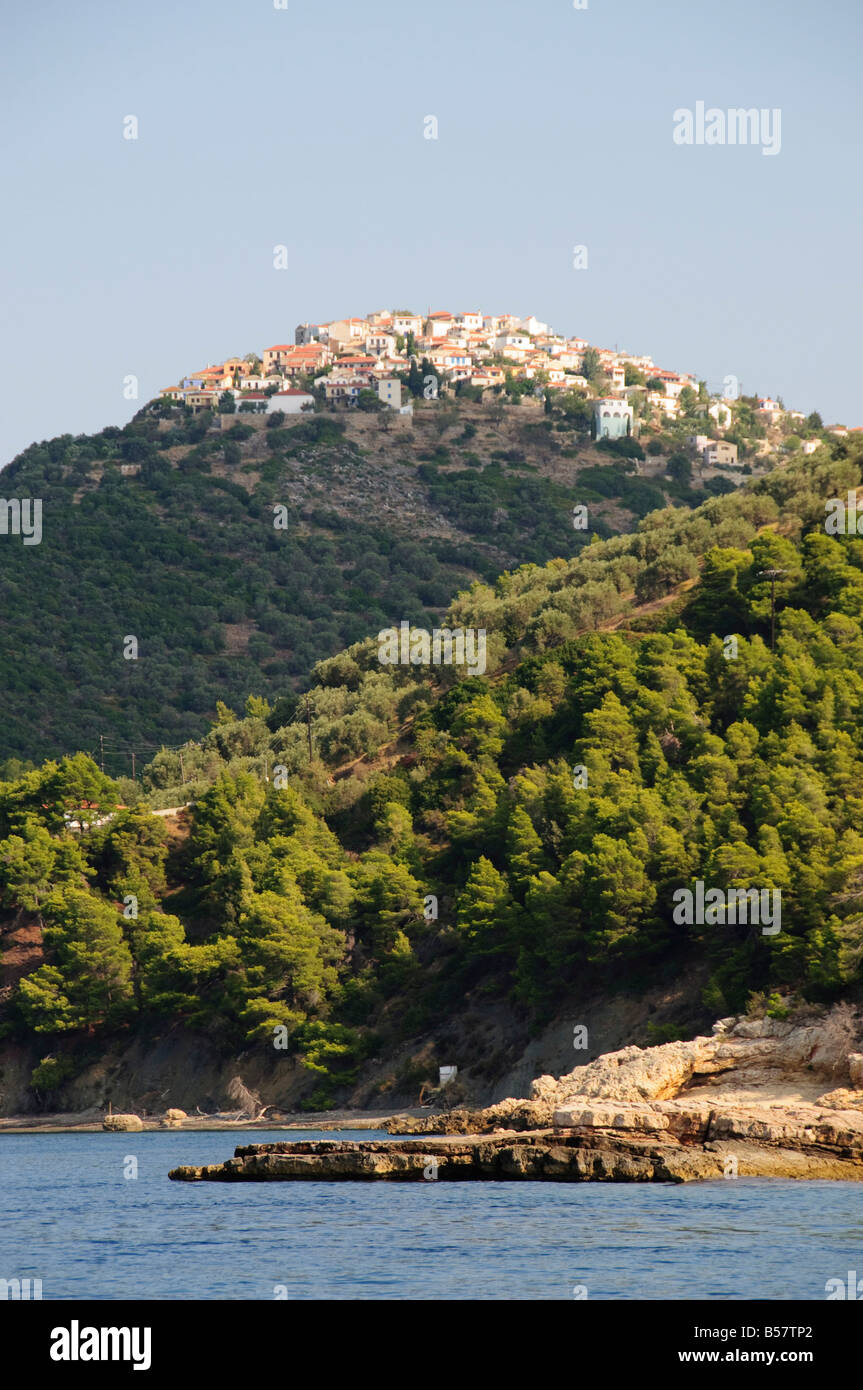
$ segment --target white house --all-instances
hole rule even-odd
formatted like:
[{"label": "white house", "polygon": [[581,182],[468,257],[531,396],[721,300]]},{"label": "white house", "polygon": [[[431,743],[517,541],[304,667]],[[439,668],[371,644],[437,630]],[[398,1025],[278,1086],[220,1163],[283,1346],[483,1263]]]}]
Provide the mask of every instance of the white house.
[{"label": "white house", "polygon": [[817,439],[802,440],[801,446],[801,450],[804,455],[808,455],[813,453],[820,447],[821,441]]},{"label": "white house", "polygon": [[624,400],[614,397],[599,397],[594,403],[594,415],[597,439],[605,438],[612,439],[625,437],[631,433],[633,417],[633,408]]},{"label": "white house", "polygon": [[685,387],[692,386],[693,380],[688,376],[660,369],[652,369],[649,375],[650,381],[657,379],[662,382],[664,394],[668,397],[677,400]]},{"label": "white house", "polygon": [[444,370],[450,370],[460,368],[471,368],[472,364],[471,354],[465,349],[447,344],[429,351],[428,357],[432,364]]},{"label": "white house", "polygon": [[758,407],[755,413],[771,425],[776,424],[782,417],[785,412],[782,406],[776,401],[769,398],[759,398]]},{"label": "white house", "polygon": [[314,409],[314,398],[310,393],[295,389],[287,389],[276,393],[269,398],[267,404],[267,413],[271,413],[277,410],[281,410],[287,414],[299,413],[304,410]]},{"label": "white house", "polygon": [[445,338],[455,325],[453,315],[444,311],[438,311],[430,314],[426,322],[425,331],[427,335],[435,339]]},{"label": "white house", "polygon": [[494,336],[511,331],[517,328],[520,321],[517,316],[506,314],[503,315],[489,316],[483,316],[483,328],[490,336]]},{"label": "white house", "polygon": [[416,338],[423,332],[423,321],[422,316],[406,313],[393,313],[392,318],[392,328],[395,333],[405,337],[411,332]]},{"label": "white house", "polygon": [[236,391],[231,392],[235,399],[237,412],[245,407],[248,414],[250,406],[254,411],[266,411],[268,399],[264,391]]},{"label": "white house", "polygon": [[560,352],[552,352],[555,358],[562,366],[573,369],[580,369],[583,362],[583,353],[567,348]]},{"label": "white house", "polygon": [[242,392],[251,391],[263,391],[274,385],[281,385],[282,377],[274,373],[268,376],[249,376],[242,378],[240,386],[236,388],[231,388],[235,396],[239,396]]},{"label": "white house", "polygon": [[664,392],[650,390],[647,394],[647,400],[650,405],[658,408],[662,414],[666,415],[672,419],[676,418],[680,409],[678,400],[675,397],[666,395]]},{"label": "white house", "polygon": [[529,336],[523,333],[513,332],[509,332],[496,336],[493,344],[496,351],[505,355],[509,355],[511,350],[525,352],[531,349],[531,341]]},{"label": "white house", "polygon": [[532,315],[519,321],[519,327],[532,337],[543,335],[547,335],[549,331],[548,325],[538,320]]},{"label": "white house", "polygon": [[708,413],[716,422],[720,428],[726,428],[731,424],[732,418],[732,412],[730,407],[722,401],[714,401],[708,408]]},{"label": "white house", "polygon": [[371,330],[366,339],[366,349],[378,357],[385,356],[394,356],[396,352],[396,335],[386,329],[379,328]]}]

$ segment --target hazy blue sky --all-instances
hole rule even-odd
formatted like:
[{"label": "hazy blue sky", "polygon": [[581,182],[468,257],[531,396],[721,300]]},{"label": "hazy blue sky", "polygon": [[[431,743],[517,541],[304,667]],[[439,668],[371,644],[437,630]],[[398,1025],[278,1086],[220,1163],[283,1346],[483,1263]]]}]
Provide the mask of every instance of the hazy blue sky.
[{"label": "hazy blue sky", "polygon": [[[662,367],[695,371],[717,389],[733,373],[745,390],[782,395],[788,406],[821,410],[828,422],[863,423],[857,332],[861,311],[862,0],[592,0],[580,11],[568,0],[292,1],[281,11],[270,0],[44,0],[38,5],[6,7],[0,67],[4,215],[0,224],[4,384],[0,464],[34,440],[124,423],[138,406],[122,397],[125,376],[139,377],[141,402],[206,363],[292,339],[295,324],[394,306],[530,314],[601,345],[650,353]],[[781,108],[781,151],[772,158],[756,147],[675,145],[673,112],[706,106]],[[589,269],[573,270],[573,245],[588,246]],[[273,246],[289,247],[288,270],[273,269]],[[140,122],[137,141],[122,138],[128,114]],[[436,142],[422,135],[428,114],[440,122]]]}]

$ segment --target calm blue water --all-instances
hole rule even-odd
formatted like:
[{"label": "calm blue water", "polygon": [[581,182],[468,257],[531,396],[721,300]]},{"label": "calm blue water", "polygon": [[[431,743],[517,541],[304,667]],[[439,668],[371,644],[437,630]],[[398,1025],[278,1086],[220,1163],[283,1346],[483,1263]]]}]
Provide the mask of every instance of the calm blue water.
[{"label": "calm blue water", "polygon": [[[0,1140],[0,1278],[42,1278],[44,1299],[273,1299],[275,1285],[286,1285],[289,1299],[572,1299],[574,1285],[585,1285],[590,1299],[824,1299],[826,1279],[863,1271],[863,1184],[736,1179],[680,1186],[512,1183],[360,1183],[180,1184],[166,1178],[172,1166],[223,1161],[237,1144],[326,1135],[251,1132],[1,1135]],[[123,1178],[126,1155],[138,1158],[138,1180]]]}]

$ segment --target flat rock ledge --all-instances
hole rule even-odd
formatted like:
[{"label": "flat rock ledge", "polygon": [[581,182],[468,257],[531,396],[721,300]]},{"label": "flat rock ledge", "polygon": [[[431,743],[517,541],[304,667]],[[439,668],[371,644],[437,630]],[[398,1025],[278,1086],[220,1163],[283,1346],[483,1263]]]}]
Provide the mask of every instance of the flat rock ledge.
[{"label": "flat rock ledge", "polygon": [[494,1135],[445,1136],[423,1141],[300,1141],[237,1147],[234,1157],[221,1164],[176,1167],[168,1176],[175,1181],[381,1180],[402,1181],[534,1180],[545,1181],[682,1182],[735,1176],[863,1180],[863,1154],[840,1129],[823,1135],[804,1150],[785,1146],[779,1137],[757,1141],[728,1137],[687,1144],[667,1131],[649,1134],[581,1123],[571,1128],[512,1132]]},{"label": "flat rock ledge", "polygon": [[601,1147],[584,1135],[557,1135],[552,1129],[492,1136],[441,1137],[421,1144],[408,1140],[376,1141],[301,1141],[236,1148],[235,1156],[222,1164],[177,1168],[168,1175],[178,1181],[354,1180],[430,1181],[438,1180],[671,1181],[722,1176],[721,1156],[684,1151],[681,1145],[659,1145],[627,1137],[605,1137]]}]

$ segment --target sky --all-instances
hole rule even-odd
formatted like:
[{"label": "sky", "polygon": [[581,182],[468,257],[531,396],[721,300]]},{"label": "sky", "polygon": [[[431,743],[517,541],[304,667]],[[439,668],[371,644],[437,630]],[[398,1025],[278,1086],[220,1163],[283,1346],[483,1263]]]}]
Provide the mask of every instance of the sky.
[{"label": "sky", "polygon": [[[780,395],[788,408],[820,411],[826,423],[863,424],[857,332],[863,301],[857,265],[863,220],[863,85],[859,80],[863,11],[860,0],[661,0],[533,0],[437,0],[431,4],[386,0],[244,0],[45,0],[6,11],[0,65],[4,214],[0,222],[0,364],[6,386],[0,425],[0,467],[33,441],[123,424],[157,391],[207,364],[293,340],[296,325],[390,308],[528,314],[597,345],[650,354],[661,368],[694,372],[717,392],[732,374],[745,394]],[[773,114],[755,144],[677,144],[683,117],[699,103],[722,112],[741,107],[780,113],[778,152]],[[575,246],[587,247],[587,267],[576,268]],[[278,246],[287,247],[287,269],[274,265]]]}]

